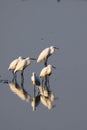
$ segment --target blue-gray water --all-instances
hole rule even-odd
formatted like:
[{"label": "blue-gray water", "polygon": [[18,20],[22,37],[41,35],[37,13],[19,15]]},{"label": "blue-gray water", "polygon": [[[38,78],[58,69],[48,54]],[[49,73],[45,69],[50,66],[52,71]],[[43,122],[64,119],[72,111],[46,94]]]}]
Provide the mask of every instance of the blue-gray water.
[{"label": "blue-gray water", "polygon": [[[61,49],[56,52],[53,56],[49,58],[49,62],[56,66],[56,71],[54,70],[50,80],[52,89],[55,93],[59,100],[53,101],[56,105],[55,109],[49,110],[42,105],[40,105],[35,112],[33,112],[31,106],[27,103],[23,101],[10,91],[8,85],[0,84],[0,130],[25,130],[29,129],[34,130],[34,129],[43,130],[47,129],[50,130],[54,129],[55,130],[87,130],[87,0],[62,0],[58,3],[57,0],[24,0],[26,1],[18,0],[0,0],[0,62],[0,73],[3,79],[12,79],[12,74],[8,70],[9,65],[12,60],[19,56],[27,57],[28,56],[37,57],[41,50],[51,45],[55,45]],[[31,66],[28,67],[24,72],[25,79],[24,86],[28,92],[32,94],[33,86],[31,82],[30,78],[32,71],[39,73],[43,65],[42,63],[38,64],[36,62],[32,62]],[[20,74],[18,74],[19,83],[20,81]]]}]

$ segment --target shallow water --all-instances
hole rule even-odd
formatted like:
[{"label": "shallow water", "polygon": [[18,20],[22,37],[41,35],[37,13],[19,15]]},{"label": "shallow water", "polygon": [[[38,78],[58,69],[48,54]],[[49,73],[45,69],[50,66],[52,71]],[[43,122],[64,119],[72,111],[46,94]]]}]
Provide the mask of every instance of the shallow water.
[{"label": "shallow water", "polygon": [[[1,0],[0,3],[0,60],[1,58],[0,67],[0,71],[1,79],[12,80],[12,74],[8,70],[9,65],[12,60],[19,56],[27,57],[28,56],[37,57],[42,50],[50,45],[54,45],[60,48],[58,52],[57,50],[54,55],[49,58],[48,63],[53,64],[56,68],[50,78],[51,87],[55,94],[59,99],[53,102],[57,106],[51,110],[49,110],[41,104],[40,104],[34,113],[30,105],[24,101],[20,100],[17,95],[13,94],[10,90],[8,84],[0,84],[0,104],[1,102],[0,109],[0,129],[14,130],[35,129],[42,129],[42,130],[46,129],[50,130],[50,129],[73,130],[78,130],[87,129],[87,85],[87,57],[86,59],[87,53],[87,4],[86,0],[61,0],[59,3],[55,0],[27,0],[23,1],[19,0]],[[25,69],[24,74],[24,86],[26,90],[27,90],[29,94],[33,95],[33,86],[30,79],[31,75],[34,70],[38,75],[43,66],[43,63],[39,64],[32,62],[30,66]],[[17,77],[19,85],[21,81],[20,73],[18,73]]]}]

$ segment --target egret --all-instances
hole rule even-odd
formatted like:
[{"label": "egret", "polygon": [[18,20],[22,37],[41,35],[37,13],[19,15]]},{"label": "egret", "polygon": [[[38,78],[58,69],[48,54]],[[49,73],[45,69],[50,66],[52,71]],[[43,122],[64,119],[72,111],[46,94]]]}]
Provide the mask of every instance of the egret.
[{"label": "egret", "polygon": [[31,78],[32,84],[36,86],[40,86],[40,78],[34,73],[36,72],[33,72]]},{"label": "egret", "polygon": [[31,103],[31,104],[33,111],[35,111],[37,106],[40,104],[40,95],[35,96],[32,100]]},{"label": "egret", "polygon": [[12,72],[14,76],[14,71],[19,61],[21,61],[23,59],[20,55],[19,57],[11,62],[8,68],[9,71],[13,71]]},{"label": "egret", "polygon": [[17,71],[21,71],[21,76],[23,76],[23,72],[26,67],[30,65],[31,61],[32,60],[36,60],[36,59],[28,57],[27,58],[20,60],[16,66],[15,71],[14,69],[14,73],[19,72]]},{"label": "egret", "polygon": [[50,56],[54,53],[56,49],[60,49],[55,46],[51,46],[47,48],[46,48],[43,50],[42,51],[39,55],[37,59],[37,63],[42,62],[40,61],[44,61],[44,65],[47,66],[47,61],[49,56]]},{"label": "egret", "polygon": [[52,72],[52,68],[56,68],[55,69],[57,68],[55,67],[54,66],[49,64],[48,66],[43,68],[40,73],[40,77],[44,77],[47,76],[45,75],[50,76]]},{"label": "egret", "polygon": [[30,102],[31,98],[30,94],[23,88],[18,85],[18,83],[10,82],[8,83],[11,90],[11,91],[15,93],[18,97],[27,102]]},{"label": "egret", "polygon": [[[55,67],[54,66],[49,64],[50,65],[48,65],[41,70],[40,74],[40,78],[43,78],[45,77],[45,85],[47,85],[47,82],[49,87],[49,79],[48,75],[49,77],[52,73],[52,68],[57,68]],[[43,84],[43,79],[42,80],[42,86]]]},{"label": "egret", "polygon": [[34,86],[34,97],[35,95],[35,91],[36,93],[35,86],[40,86],[41,82],[40,84],[40,78],[34,73],[36,72],[33,72],[31,78],[32,83]]}]

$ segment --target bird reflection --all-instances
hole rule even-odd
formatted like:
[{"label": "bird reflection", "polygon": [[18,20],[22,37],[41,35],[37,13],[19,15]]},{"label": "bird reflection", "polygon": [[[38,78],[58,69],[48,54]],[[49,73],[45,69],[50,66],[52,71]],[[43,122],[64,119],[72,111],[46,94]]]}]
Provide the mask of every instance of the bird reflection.
[{"label": "bird reflection", "polygon": [[48,97],[48,93],[49,93],[48,89],[46,89],[46,88],[42,86],[38,86],[38,93],[40,93],[40,94],[45,96]]},{"label": "bird reflection", "polygon": [[[48,88],[48,89],[45,87],[39,84],[35,87],[37,88],[38,92],[37,96],[34,95],[34,96],[31,101],[32,110],[35,111],[36,109],[36,107],[38,107],[40,103],[41,101],[42,103],[42,104],[50,110],[50,109],[54,108],[55,105],[52,104],[55,99],[56,99],[55,96],[54,92],[52,91]],[[35,80],[34,80],[32,81],[37,81]],[[33,84],[34,84],[34,83],[33,82]],[[35,83],[35,85],[36,85],[36,84]]]},{"label": "bird reflection", "polygon": [[59,99],[59,97],[56,97],[54,92],[50,90],[49,93],[49,98],[51,101],[52,102]]},{"label": "bird reflection", "polygon": [[[51,109],[55,107],[56,106],[52,104],[53,102],[56,98],[55,99],[55,94],[51,91],[46,93],[49,93],[47,94],[45,93],[44,95],[44,92],[39,93],[38,95],[32,98],[31,102],[32,110],[35,111],[36,109],[36,107],[38,107],[40,103],[40,102],[46,107],[50,110]],[[40,88],[41,88],[41,87],[40,86]]]},{"label": "bird reflection", "polygon": [[53,101],[57,99],[55,96],[54,92],[50,90],[43,87],[44,86],[39,86],[38,89],[39,87],[40,100],[44,106],[48,108],[49,110],[55,107],[55,105],[52,105]]},{"label": "bird reflection", "polygon": [[41,95],[40,98],[42,104],[50,110],[51,109],[55,107],[55,105],[52,105],[52,102],[49,97],[45,97],[44,95]]},{"label": "bird reflection", "polygon": [[[13,92],[21,99],[27,102],[30,102],[31,98],[30,94],[25,90],[23,86],[18,86],[20,85],[16,82],[14,82],[10,81],[9,83],[8,81],[8,84],[12,92]],[[21,83],[22,85],[24,84],[22,83]]]},{"label": "bird reflection", "polygon": [[36,110],[36,106],[37,108],[40,103],[40,95],[38,93],[38,95],[32,98],[31,102],[32,110],[35,111]]}]

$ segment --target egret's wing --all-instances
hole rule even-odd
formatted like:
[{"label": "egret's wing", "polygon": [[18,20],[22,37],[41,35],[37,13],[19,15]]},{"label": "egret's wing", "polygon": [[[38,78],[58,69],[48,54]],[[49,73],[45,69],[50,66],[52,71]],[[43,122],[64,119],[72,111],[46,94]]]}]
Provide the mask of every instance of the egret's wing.
[{"label": "egret's wing", "polygon": [[25,60],[20,60],[22,61],[19,61],[17,65],[15,70],[14,71],[14,72],[23,70],[23,69],[25,65]]},{"label": "egret's wing", "polygon": [[40,75],[40,77],[44,77],[46,75],[47,71],[47,67],[45,67],[41,70]]},{"label": "egret's wing", "polygon": [[18,59],[14,59],[16,60],[13,60],[10,64],[8,68],[8,70],[15,69],[16,66],[18,62]]},{"label": "egret's wing", "polygon": [[47,48],[43,50],[39,55],[37,59],[37,63],[38,63],[44,60],[48,57],[50,50],[51,49]]}]

